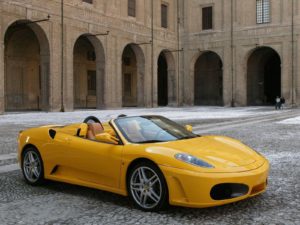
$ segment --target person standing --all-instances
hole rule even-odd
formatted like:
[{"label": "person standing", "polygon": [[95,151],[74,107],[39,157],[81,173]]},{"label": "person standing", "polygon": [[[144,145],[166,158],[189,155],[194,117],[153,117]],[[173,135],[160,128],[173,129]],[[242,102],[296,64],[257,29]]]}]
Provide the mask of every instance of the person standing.
[{"label": "person standing", "polygon": [[277,109],[275,110],[280,109],[280,99],[278,95],[275,100],[275,109]]},{"label": "person standing", "polygon": [[280,109],[283,109],[284,107],[285,102],[285,98],[283,97],[281,97],[280,100]]}]

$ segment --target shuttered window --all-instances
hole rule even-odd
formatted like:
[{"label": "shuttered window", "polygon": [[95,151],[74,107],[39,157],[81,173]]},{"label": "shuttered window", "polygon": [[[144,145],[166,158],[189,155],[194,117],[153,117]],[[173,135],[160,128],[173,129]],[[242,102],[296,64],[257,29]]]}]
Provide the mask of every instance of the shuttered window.
[{"label": "shuttered window", "polygon": [[93,0],[84,0],[82,1],[88,3],[93,4]]},{"label": "shuttered window", "polygon": [[136,0],[128,0],[128,16],[136,17]]},{"label": "shuttered window", "polygon": [[168,28],[168,6],[166,4],[162,4],[161,7],[161,27]]},{"label": "shuttered window", "polygon": [[204,30],[213,29],[213,20],[212,16],[213,18],[212,12],[213,14],[213,7],[203,7],[202,10],[202,29]]},{"label": "shuttered window", "polygon": [[268,0],[257,0],[256,3],[256,18],[257,24],[269,23],[270,21],[270,1]]}]

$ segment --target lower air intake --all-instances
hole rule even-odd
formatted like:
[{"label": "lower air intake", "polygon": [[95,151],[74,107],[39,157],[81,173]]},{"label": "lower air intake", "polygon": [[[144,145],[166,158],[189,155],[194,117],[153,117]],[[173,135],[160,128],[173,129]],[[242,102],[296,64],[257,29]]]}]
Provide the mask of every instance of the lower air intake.
[{"label": "lower air intake", "polygon": [[212,199],[217,200],[221,200],[230,199],[242,196],[247,194],[249,190],[249,188],[248,186],[244,184],[230,183],[225,183],[221,184],[218,184],[214,186],[211,190],[210,195]]}]

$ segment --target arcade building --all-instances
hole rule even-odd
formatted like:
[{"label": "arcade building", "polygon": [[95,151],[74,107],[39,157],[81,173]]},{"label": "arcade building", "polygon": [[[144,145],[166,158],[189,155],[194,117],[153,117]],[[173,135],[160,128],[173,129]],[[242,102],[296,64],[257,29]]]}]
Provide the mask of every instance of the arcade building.
[{"label": "arcade building", "polygon": [[300,26],[300,2],[295,0],[252,0],[246,1],[228,0],[5,0],[0,0],[0,113],[15,111],[72,111],[76,109],[98,109],[130,107],[189,106],[195,105],[226,106],[261,106],[274,104],[276,96],[285,97],[287,105],[296,106],[300,105],[300,40],[299,36]]}]

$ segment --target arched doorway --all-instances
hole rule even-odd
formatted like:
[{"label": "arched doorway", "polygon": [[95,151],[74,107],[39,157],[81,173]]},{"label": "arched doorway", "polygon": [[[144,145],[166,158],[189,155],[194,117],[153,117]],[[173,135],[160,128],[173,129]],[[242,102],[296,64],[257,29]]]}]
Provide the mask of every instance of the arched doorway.
[{"label": "arched doorway", "polygon": [[49,106],[49,72],[50,56],[48,39],[41,27],[35,23],[25,20],[14,22],[8,29],[7,29],[4,42],[5,42],[5,111],[38,110],[48,110]]},{"label": "arched doorway", "polygon": [[276,51],[269,47],[262,47],[254,50],[248,59],[247,68],[247,105],[269,105],[274,103],[276,96],[281,96],[281,62],[280,57]]},{"label": "arched doorway", "polygon": [[144,55],[141,48],[135,44],[129,44],[124,48],[122,56],[122,107],[129,107],[144,106],[144,78],[145,62]]},{"label": "arched doorway", "polygon": [[176,103],[176,87],[175,66],[175,61],[173,56],[171,52],[167,50],[165,50],[160,53],[157,66],[158,66],[157,71],[157,102],[158,106],[165,106]]},{"label": "arched doorway", "polygon": [[102,45],[100,41],[94,36],[87,34],[79,37],[76,42],[74,46],[74,108],[100,108],[103,106],[104,98],[104,79],[105,67],[104,50]]},{"label": "arched doorway", "polygon": [[168,66],[166,58],[163,52],[159,55],[158,62],[158,83],[157,88],[158,86],[158,106],[167,106],[168,104]]},{"label": "arched doorway", "polygon": [[194,73],[194,105],[223,105],[223,71],[222,67],[223,67],[222,61],[218,55],[212,51],[208,51],[200,55],[195,64]]}]

